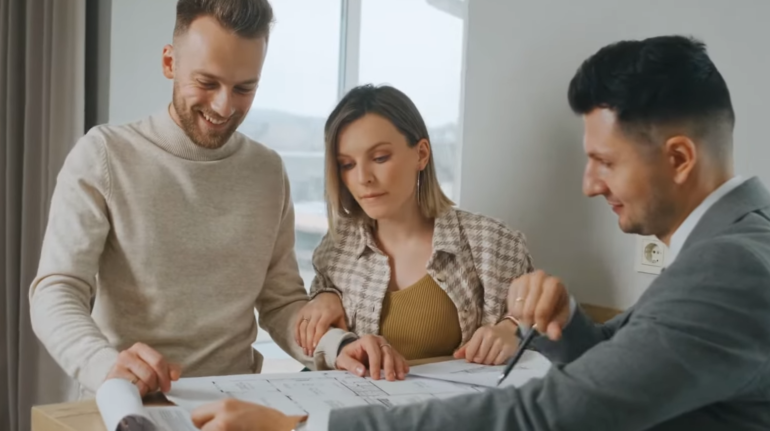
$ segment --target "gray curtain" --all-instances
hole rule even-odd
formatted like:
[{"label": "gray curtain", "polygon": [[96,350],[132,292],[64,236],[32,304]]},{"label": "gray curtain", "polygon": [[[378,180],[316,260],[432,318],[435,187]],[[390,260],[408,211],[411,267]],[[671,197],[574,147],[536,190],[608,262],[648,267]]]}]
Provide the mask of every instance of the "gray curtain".
[{"label": "gray curtain", "polygon": [[25,431],[30,430],[30,409],[33,405],[67,401],[75,397],[75,387],[40,345],[31,329],[29,314],[28,288],[36,273],[41,245],[48,214],[48,207],[58,171],[77,138],[83,134],[84,112],[85,0],[0,0],[0,139],[3,145],[0,154],[0,302],[0,430]]}]

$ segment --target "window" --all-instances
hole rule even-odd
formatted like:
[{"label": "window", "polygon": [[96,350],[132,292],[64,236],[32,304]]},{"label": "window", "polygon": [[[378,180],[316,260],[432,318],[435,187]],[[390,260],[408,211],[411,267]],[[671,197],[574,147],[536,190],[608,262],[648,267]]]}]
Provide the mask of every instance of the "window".
[{"label": "window", "polygon": [[387,83],[406,93],[416,104],[428,126],[434,160],[443,191],[451,198],[455,197],[453,192],[460,138],[458,126],[461,90],[462,49],[464,5],[462,0],[362,0],[358,81],[362,83]]},{"label": "window", "polygon": [[323,165],[324,153],[323,130],[325,119],[338,99],[341,23],[341,0],[272,0],[276,22],[270,37],[270,43],[262,74],[260,87],[257,92],[251,110],[239,130],[247,136],[276,150],[282,157],[289,177],[296,216],[296,251],[302,277],[308,289],[314,275],[311,263],[312,252],[326,231],[325,207],[323,197]]},{"label": "window", "polygon": [[323,198],[324,160],[323,126],[327,117],[340,97],[349,89],[361,83],[390,84],[403,91],[413,99],[428,125],[441,184],[448,196],[454,196],[459,136],[458,126],[461,86],[462,46],[465,6],[463,0],[272,0],[276,19],[259,89],[251,111],[239,129],[242,133],[278,151],[286,166],[291,185],[296,215],[296,251],[301,274],[308,289],[314,275],[311,260],[313,251],[327,230],[326,210]]}]

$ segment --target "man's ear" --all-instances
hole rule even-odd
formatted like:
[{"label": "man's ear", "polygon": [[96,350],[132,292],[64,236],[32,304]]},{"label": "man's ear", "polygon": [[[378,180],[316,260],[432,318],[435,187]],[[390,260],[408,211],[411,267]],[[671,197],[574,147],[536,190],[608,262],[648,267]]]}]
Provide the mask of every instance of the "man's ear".
[{"label": "man's ear", "polygon": [[174,47],[168,43],[163,49],[162,58],[162,67],[164,76],[168,79],[174,79],[175,64],[174,57]]},{"label": "man's ear", "polygon": [[678,135],[670,138],[665,142],[664,146],[665,156],[669,164],[669,168],[673,170],[673,177],[675,182],[680,185],[686,182],[694,169],[697,162],[698,153],[698,149],[694,142],[689,137],[682,135]]}]

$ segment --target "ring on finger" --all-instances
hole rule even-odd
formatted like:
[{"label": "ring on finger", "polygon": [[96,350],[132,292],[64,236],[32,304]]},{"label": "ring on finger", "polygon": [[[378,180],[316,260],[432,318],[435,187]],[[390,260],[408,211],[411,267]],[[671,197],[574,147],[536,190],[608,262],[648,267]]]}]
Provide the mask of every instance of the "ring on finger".
[{"label": "ring on finger", "polygon": [[135,377],[129,382],[133,385],[134,385],[138,382],[139,378],[137,376],[133,376]]},{"label": "ring on finger", "polygon": [[517,297],[516,299],[515,297],[515,302],[521,302],[525,299],[522,297]]}]

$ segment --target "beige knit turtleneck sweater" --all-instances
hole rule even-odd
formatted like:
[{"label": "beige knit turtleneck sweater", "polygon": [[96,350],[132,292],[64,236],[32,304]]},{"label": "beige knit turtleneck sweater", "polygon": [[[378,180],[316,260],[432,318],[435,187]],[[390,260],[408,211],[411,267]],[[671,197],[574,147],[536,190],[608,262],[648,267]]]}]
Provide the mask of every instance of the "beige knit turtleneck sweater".
[{"label": "beige knit turtleneck sweater", "polygon": [[257,335],[256,306],[261,324],[282,348],[311,368],[332,368],[344,333],[338,329],[328,332],[311,360],[294,343],[292,330],[297,312],[307,301],[294,254],[294,213],[283,163],[277,153],[237,133],[220,149],[205,149],[194,144],[166,111],[128,125],[95,127],[78,142],[67,158],[56,183],[38,273],[30,289],[32,327],[54,359],[90,392],[96,391],[115,362],[119,351],[141,341],[156,349],[170,361],[183,364],[183,377],[257,372],[261,364],[251,346]]}]

